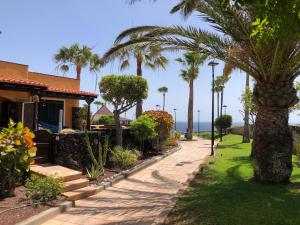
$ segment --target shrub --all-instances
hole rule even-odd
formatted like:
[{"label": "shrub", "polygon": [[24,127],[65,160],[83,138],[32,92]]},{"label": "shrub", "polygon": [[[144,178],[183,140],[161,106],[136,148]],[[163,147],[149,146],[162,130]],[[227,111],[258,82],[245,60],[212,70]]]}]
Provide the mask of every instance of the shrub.
[{"label": "shrub", "polygon": [[25,183],[25,187],[29,189],[29,190],[26,194],[29,199],[34,203],[44,203],[50,200],[56,199],[58,195],[62,193],[64,185],[63,180],[62,178],[46,177],[40,177],[36,175],[32,175]]},{"label": "shrub", "polygon": [[215,127],[219,130],[225,130],[231,127],[232,125],[232,117],[229,115],[223,115],[219,117],[215,120]]},{"label": "shrub", "polygon": [[85,130],[84,142],[85,142],[87,149],[88,152],[92,162],[91,169],[90,171],[87,167],[86,169],[90,180],[96,180],[101,176],[104,174],[104,165],[103,167],[104,161],[106,162],[106,158],[105,161],[103,158],[102,151],[101,143],[98,144],[98,158],[96,158],[96,157],[91,146],[87,131]]},{"label": "shrub", "polygon": [[144,115],[148,115],[157,125],[156,127],[156,131],[161,142],[166,140],[170,135],[173,128],[173,120],[172,116],[168,113],[164,111],[155,110],[152,110],[144,112]]},{"label": "shrub", "polygon": [[174,134],[175,139],[177,139],[177,140],[181,138],[181,132],[177,131],[175,131]]},{"label": "shrub", "polygon": [[101,117],[101,119],[100,117],[98,121],[96,121],[96,124],[103,125],[111,125],[115,124],[115,121],[113,116],[111,115],[105,115]]},{"label": "shrub", "polygon": [[176,138],[168,138],[164,143],[165,146],[170,147],[178,146],[178,144]]},{"label": "shrub", "polygon": [[0,133],[0,191],[0,197],[13,196],[16,184],[17,179],[22,176],[29,171],[30,167],[30,158],[35,156],[37,150],[32,139],[34,138],[34,134],[26,127],[24,128],[22,123],[15,124],[12,120],[9,123],[7,128],[3,128]]},{"label": "shrub", "polygon": [[141,155],[139,151],[135,150],[123,149],[124,148],[120,146],[116,146],[111,153],[111,157],[110,158],[114,166],[116,166],[122,169],[127,169],[133,166],[136,161]]},{"label": "shrub", "polygon": [[157,135],[156,130],[155,131],[156,127],[157,124],[147,115],[142,115],[130,124],[129,128],[130,132],[136,139],[139,142],[140,146],[140,150],[143,150],[144,148],[144,143],[146,140],[150,140],[154,139]]}]

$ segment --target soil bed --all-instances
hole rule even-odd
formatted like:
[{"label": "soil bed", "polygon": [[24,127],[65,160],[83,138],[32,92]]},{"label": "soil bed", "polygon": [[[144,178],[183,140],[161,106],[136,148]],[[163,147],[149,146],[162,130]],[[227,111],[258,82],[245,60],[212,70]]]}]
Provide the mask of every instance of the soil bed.
[{"label": "soil bed", "polygon": [[[36,206],[30,205],[30,201],[27,199],[25,194],[27,190],[24,186],[20,186],[16,188],[14,197],[10,197],[0,200],[0,224],[7,225],[13,225],[22,221],[30,217],[38,214],[52,207],[54,207],[65,200],[65,198],[64,197],[60,197],[56,200],[51,202],[49,202],[45,205]],[[21,208],[11,209],[15,207],[19,207]],[[10,209],[12,210],[7,210]]]}]

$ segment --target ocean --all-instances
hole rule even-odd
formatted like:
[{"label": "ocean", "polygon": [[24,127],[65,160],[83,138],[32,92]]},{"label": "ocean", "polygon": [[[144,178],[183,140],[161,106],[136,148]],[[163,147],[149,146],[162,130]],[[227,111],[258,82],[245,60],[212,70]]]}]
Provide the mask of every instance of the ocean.
[{"label": "ocean", "polygon": [[[209,122],[200,122],[199,126],[199,130],[202,131],[211,131],[211,123]],[[187,122],[177,122],[176,125],[176,130],[181,132],[185,132],[187,128]],[[196,133],[198,130],[198,124],[199,123],[195,122],[193,124],[193,129]],[[231,126],[241,126],[244,124],[241,122],[233,122],[233,125]],[[174,124],[174,128],[175,130],[175,126]]]}]

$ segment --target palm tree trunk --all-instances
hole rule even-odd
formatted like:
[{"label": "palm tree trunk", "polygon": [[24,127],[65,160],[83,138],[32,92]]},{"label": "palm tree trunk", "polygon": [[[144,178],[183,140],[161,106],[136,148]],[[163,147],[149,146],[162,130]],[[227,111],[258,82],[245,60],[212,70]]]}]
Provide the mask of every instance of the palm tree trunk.
[{"label": "palm tree trunk", "polygon": [[165,111],[165,93],[163,93],[163,111]]},{"label": "palm tree trunk", "polygon": [[122,136],[122,129],[120,121],[120,114],[118,112],[114,111],[114,115],[116,130],[116,144],[122,146],[123,137]]},{"label": "palm tree trunk", "polygon": [[[250,134],[249,117],[249,109],[246,105],[245,103],[244,110],[245,113],[244,118],[244,126],[243,137],[243,141],[241,142],[245,143],[249,143],[250,141]],[[250,79],[249,74],[246,74],[246,78],[245,93],[249,90],[249,85],[250,81],[249,81]],[[251,154],[252,156],[252,153]]]},{"label": "palm tree trunk", "polygon": [[[142,115],[143,111],[142,104],[143,104],[142,99],[141,101],[137,101],[136,108],[136,118],[137,118]],[[138,58],[136,59],[137,69],[137,76],[142,76],[142,60]]]},{"label": "palm tree trunk", "polygon": [[77,65],[76,68],[76,79],[79,80],[81,79],[81,70],[82,70],[81,66]]},{"label": "palm tree trunk", "polygon": [[296,91],[293,86],[293,82],[278,82],[276,83],[256,83],[253,94],[254,96],[254,101],[257,105],[258,109],[254,132],[253,148],[254,170],[254,176],[258,181],[276,183],[288,182],[292,171],[292,153],[293,141],[291,132],[288,123],[289,113],[288,109],[298,102]]},{"label": "palm tree trunk", "polygon": [[194,80],[192,78],[189,83],[189,94],[188,111],[188,124],[187,139],[190,140],[193,138],[193,84]]}]

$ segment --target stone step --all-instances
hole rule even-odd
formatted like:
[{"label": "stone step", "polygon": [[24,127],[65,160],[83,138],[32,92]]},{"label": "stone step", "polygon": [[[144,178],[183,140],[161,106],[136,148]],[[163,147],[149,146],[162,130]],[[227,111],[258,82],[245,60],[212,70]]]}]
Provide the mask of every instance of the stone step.
[{"label": "stone step", "polygon": [[79,179],[81,178],[81,172],[67,168],[62,166],[50,164],[41,164],[39,165],[32,165],[30,168],[31,172],[40,176],[45,176],[43,177],[50,176],[51,176],[59,178],[63,178],[64,182],[66,182]]},{"label": "stone step", "polygon": [[74,190],[83,188],[89,186],[89,181],[88,179],[84,179],[83,178],[79,179],[70,181],[64,183],[64,192],[74,191],[72,190]]},{"label": "stone step", "polygon": [[86,198],[93,195],[97,193],[97,189],[93,187],[88,186],[83,188],[71,191],[70,191],[63,193],[64,196],[68,198],[68,200],[76,201],[77,200],[81,199]]}]

